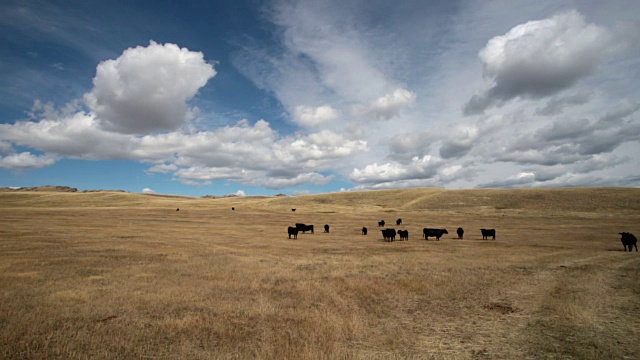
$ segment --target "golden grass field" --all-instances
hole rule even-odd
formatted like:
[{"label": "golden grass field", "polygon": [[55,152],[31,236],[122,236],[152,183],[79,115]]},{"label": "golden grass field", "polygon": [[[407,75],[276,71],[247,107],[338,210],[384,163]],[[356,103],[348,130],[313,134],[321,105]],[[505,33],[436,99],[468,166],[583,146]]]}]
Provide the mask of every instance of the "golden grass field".
[{"label": "golden grass field", "polygon": [[[640,252],[624,252],[618,233],[626,230],[640,236],[640,188],[582,188],[578,189],[468,190],[417,189],[353,192],[303,196],[195,198],[110,192],[0,191],[0,359],[516,359],[640,359]],[[376,222],[382,219],[397,229],[409,229],[409,241],[384,242]],[[297,240],[288,239],[286,228],[298,222],[316,225],[316,234],[300,234]],[[449,229],[441,241],[420,239],[423,226]],[[497,240],[482,240],[479,228],[496,228]],[[465,228],[464,240],[456,240],[455,228]],[[331,233],[322,233],[323,224],[331,225]],[[369,228],[369,235],[360,235],[363,225]],[[403,226],[395,226],[395,219],[403,218]]]}]

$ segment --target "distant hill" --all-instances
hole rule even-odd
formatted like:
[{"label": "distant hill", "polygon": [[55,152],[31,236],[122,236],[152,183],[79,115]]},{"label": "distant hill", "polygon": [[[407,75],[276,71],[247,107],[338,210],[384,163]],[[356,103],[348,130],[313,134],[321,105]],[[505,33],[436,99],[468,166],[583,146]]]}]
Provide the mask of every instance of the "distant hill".
[{"label": "distant hill", "polygon": [[6,188],[0,190],[0,207],[170,207],[206,208],[219,206],[223,207],[250,208],[263,211],[290,211],[293,207],[299,212],[334,212],[339,209],[350,211],[385,211],[390,212],[413,211],[438,211],[438,210],[471,212],[520,211],[557,212],[561,211],[580,212],[628,212],[640,214],[640,188],[554,188],[532,189],[485,189],[451,190],[435,188],[422,188],[341,192],[312,195],[292,196],[245,196],[203,197],[199,198],[178,196],[151,195],[116,191],[98,191],[80,192],[73,188],[56,186],[49,187],[27,188],[14,190]]},{"label": "distant hill", "polygon": [[79,189],[66,186],[54,186],[46,185],[48,186],[29,187],[7,188],[9,187],[0,188],[0,191],[16,191],[47,192],[78,192]]}]

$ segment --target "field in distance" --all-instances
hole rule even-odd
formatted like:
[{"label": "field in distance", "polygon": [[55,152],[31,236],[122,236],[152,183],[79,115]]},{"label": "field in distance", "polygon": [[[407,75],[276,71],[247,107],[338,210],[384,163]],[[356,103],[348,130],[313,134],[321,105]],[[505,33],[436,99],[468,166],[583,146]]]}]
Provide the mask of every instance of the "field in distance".
[{"label": "field in distance", "polygon": [[[618,233],[625,231],[640,235],[640,188],[598,188],[479,190],[410,189],[337,193],[302,196],[197,198],[147,195],[118,192],[70,192],[51,189],[44,191],[0,190],[0,359],[127,359],[138,358],[205,359],[250,358],[273,359],[401,359],[529,359],[546,358],[609,359],[639,358],[640,350],[640,252],[624,252]],[[409,241],[384,242],[377,222],[385,219],[386,227],[409,230]],[[316,233],[300,234],[297,240],[287,238],[287,227],[299,223],[314,224]],[[445,228],[450,232],[439,241],[420,239],[424,227]],[[496,228],[496,240],[482,240],[480,228]],[[456,228],[464,227],[464,240],[457,239]],[[323,233],[323,224],[330,224],[330,233]],[[363,225],[370,233],[361,235]]]}]

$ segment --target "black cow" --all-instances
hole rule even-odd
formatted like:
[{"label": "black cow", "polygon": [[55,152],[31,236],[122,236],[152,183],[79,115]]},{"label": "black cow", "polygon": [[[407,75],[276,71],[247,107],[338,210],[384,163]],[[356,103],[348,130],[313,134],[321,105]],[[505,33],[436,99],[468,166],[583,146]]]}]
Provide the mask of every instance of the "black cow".
[{"label": "black cow", "polygon": [[401,220],[400,218],[396,220],[396,225],[398,226],[402,224],[402,218]]},{"label": "black cow", "polygon": [[635,247],[636,251],[638,251],[637,242],[637,238],[632,234],[627,232],[618,233],[621,235],[621,241],[623,244],[625,251],[627,251],[627,246],[630,253],[632,251],[632,247]]},{"label": "black cow", "polygon": [[384,227],[385,223],[385,222],[386,221],[382,220],[378,222],[378,226],[380,227]]},{"label": "black cow", "polygon": [[492,237],[494,241],[495,239],[496,234],[495,229],[481,229],[481,232],[484,240],[488,239],[488,237]]},{"label": "black cow", "polygon": [[457,232],[457,234],[459,239],[463,239],[463,236],[464,232],[463,228],[459,227],[456,232]]},{"label": "black cow", "polygon": [[176,211],[179,211],[179,208],[177,208]]},{"label": "black cow", "polygon": [[329,233],[330,226],[327,224],[325,224],[324,227],[324,231],[327,233]]},{"label": "black cow", "polygon": [[398,232],[397,232],[400,238],[400,240],[404,240],[408,241],[409,234],[408,230],[398,230]]},{"label": "black cow", "polygon": [[395,241],[396,231],[395,229],[391,228],[386,228],[388,229],[381,230],[383,237],[385,241]]},{"label": "black cow", "polygon": [[427,241],[429,237],[435,237],[438,242],[441,236],[443,236],[443,234],[448,234],[448,231],[445,229],[423,228],[423,239],[424,237]]},{"label": "black cow", "polygon": [[232,207],[232,211],[236,210],[235,209],[235,207]]},{"label": "black cow", "polygon": [[297,210],[294,208],[292,208],[291,211],[294,212]]},{"label": "black cow", "polygon": [[300,231],[304,233],[306,233],[306,231],[311,231],[311,233],[314,233],[314,226],[312,225],[306,225],[302,223],[296,223],[296,228]]},{"label": "black cow", "polygon": [[297,240],[298,231],[299,230],[295,227],[288,226],[288,232],[289,240],[293,234],[295,240],[296,238]]},{"label": "black cow", "polygon": [[362,235],[367,235],[367,229],[368,228],[364,227],[362,229]]}]

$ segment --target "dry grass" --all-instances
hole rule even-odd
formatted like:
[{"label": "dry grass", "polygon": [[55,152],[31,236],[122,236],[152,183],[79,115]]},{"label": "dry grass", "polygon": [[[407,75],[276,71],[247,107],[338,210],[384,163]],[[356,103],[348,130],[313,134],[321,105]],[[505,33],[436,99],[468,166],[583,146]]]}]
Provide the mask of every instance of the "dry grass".
[{"label": "dry grass", "polygon": [[[638,358],[640,351],[640,300],[640,254],[622,252],[618,231],[639,233],[640,189],[465,190],[409,189],[291,197],[198,199],[116,193],[0,192],[0,359],[148,359],[298,358],[303,359],[505,359],[548,358],[613,359]],[[410,233],[409,242],[384,243],[376,223],[382,219],[392,224],[399,216]],[[315,234],[301,234],[296,241],[287,238],[286,227],[297,222],[312,223],[318,228]],[[419,239],[422,227],[445,227],[451,233],[438,242]],[[497,241],[483,241],[478,228],[497,228]],[[459,226],[466,228],[465,240],[457,240],[454,231]],[[332,226],[329,235],[320,231],[325,222]],[[360,235],[361,226],[370,228],[367,236]]]}]

